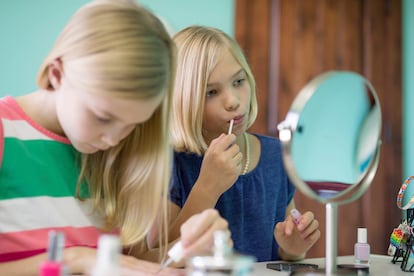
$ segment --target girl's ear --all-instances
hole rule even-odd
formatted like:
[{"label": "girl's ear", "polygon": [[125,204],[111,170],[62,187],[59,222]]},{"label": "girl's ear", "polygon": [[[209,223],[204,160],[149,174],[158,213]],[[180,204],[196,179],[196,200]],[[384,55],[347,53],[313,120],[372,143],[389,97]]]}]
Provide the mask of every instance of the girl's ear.
[{"label": "girl's ear", "polygon": [[60,59],[56,59],[50,63],[48,67],[48,71],[49,87],[50,90],[55,90],[59,88],[61,84],[61,80],[63,75],[63,68],[62,63]]}]

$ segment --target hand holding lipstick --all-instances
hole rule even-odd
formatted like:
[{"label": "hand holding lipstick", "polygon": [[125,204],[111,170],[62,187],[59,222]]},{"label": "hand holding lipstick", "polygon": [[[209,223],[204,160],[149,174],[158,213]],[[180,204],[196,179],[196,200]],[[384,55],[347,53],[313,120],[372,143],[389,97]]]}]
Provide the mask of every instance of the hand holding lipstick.
[{"label": "hand holding lipstick", "polygon": [[285,260],[296,260],[304,258],[305,254],[320,237],[319,222],[314,217],[313,213],[308,211],[302,214],[296,209],[292,208],[289,212],[285,220],[285,221],[277,223],[274,232],[275,238],[279,246],[279,253],[281,258]]},{"label": "hand holding lipstick", "polygon": [[232,134],[228,135],[223,133],[218,137],[212,140],[207,149],[204,155],[199,175],[195,185],[201,185],[206,192],[207,190],[209,195],[217,199],[223,193],[229,189],[235,182],[239,176],[241,171],[241,166],[243,157],[239,147],[235,142],[236,140],[236,136]]}]

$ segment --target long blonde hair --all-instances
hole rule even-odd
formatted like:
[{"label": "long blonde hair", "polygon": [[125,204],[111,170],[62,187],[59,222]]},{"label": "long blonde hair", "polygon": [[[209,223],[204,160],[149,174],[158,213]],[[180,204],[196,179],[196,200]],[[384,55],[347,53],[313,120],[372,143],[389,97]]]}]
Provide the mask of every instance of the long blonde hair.
[{"label": "long blonde hair", "polygon": [[202,122],[208,78],[218,62],[219,54],[226,49],[230,52],[245,72],[251,89],[251,95],[250,110],[248,120],[248,128],[254,123],[257,115],[257,102],[254,77],[243,53],[240,47],[235,40],[221,30],[214,28],[202,26],[190,26],[177,33],[173,38],[178,50],[177,55],[177,67],[173,99],[172,139],[175,150],[191,152],[201,155],[206,151],[207,145],[202,134]]},{"label": "long blonde hair", "polygon": [[116,96],[134,99],[147,99],[164,94],[163,101],[148,121],[136,126],[132,133],[116,146],[106,151],[88,155],[84,154],[81,159],[81,171],[78,187],[79,194],[81,183],[86,179],[91,197],[94,201],[95,208],[103,211],[107,230],[119,229],[123,244],[139,254],[145,247],[145,239],[157,218],[161,215],[162,227],[159,243],[165,246],[167,241],[166,218],[167,199],[171,165],[171,148],[169,144],[170,111],[172,88],[175,71],[175,49],[174,44],[161,22],[152,14],[132,1],[120,0],[96,0],[78,9],[57,40],[53,48],[41,66],[38,78],[38,86],[45,89],[52,89],[48,76],[48,65],[56,59],[61,59],[66,78],[79,88],[98,93],[116,93]]}]

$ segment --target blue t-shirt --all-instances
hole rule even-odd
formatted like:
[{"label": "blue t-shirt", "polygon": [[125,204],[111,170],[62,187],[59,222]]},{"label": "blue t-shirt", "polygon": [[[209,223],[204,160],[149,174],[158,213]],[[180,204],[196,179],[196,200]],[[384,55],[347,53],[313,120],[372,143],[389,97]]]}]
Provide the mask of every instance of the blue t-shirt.
[{"label": "blue t-shirt", "polygon": [[[294,187],[286,174],[282,160],[280,141],[274,138],[260,135],[256,135],[261,143],[261,155],[257,166],[250,172],[239,177],[231,188],[221,195],[215,207],[224,218],[228,220],[234,244],[234,249],[239,253],[255,256],[258,261],[267,261],[278,260],[278,246],[274,237],[274,230],[276,223],[285,220],[286,209],[294,194]],[[192,153],[175,152],[170,197],[175,204],[182,208],[190,192],[198,177],[203,157]]]}]

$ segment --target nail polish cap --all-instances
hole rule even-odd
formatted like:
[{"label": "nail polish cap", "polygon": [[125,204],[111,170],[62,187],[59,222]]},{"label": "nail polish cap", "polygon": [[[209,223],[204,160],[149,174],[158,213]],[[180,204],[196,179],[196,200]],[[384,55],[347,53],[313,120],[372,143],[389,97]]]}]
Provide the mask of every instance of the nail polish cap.
[{"label": "nail polish cap", "polygon": [[222,259],[230,257],[232,253],[232,248],[228,246],[229,239],[230,237],[228,232],[218,230],[214,232],[214,247],[213,249],[214,253],[214,257],[218,258],[222,258]]},{"label": "nail polish cap", "polygon": [[116,276],[121,275],[119,265],[119,255],[121,252],[121,245],[119,237],[114,235],[104,234],[99,237],[98,244],[98,248],[95,266],[92,271],[92,276]]},{"label": "nail polish cap", "polygon": [[48,233],[49,240],[48,247],[47,253],[48,251],[48,260],[51,261],[57,262],[61,262],[63,258],[63,252],[65,241],[65,236],[63,232],[58,232],[53,230]]},{"label": "nail polish cap", "polygon": [[176,262],[178,262],[182,259],[183,253],[183,248],[181,242],[177,242],[168,252],[168,256]]},{"label": "nail polish cap", "polygon": [[357,233],[357,242],[360,243],[367,243],[367,229],[365,228],[358,228]]}]

